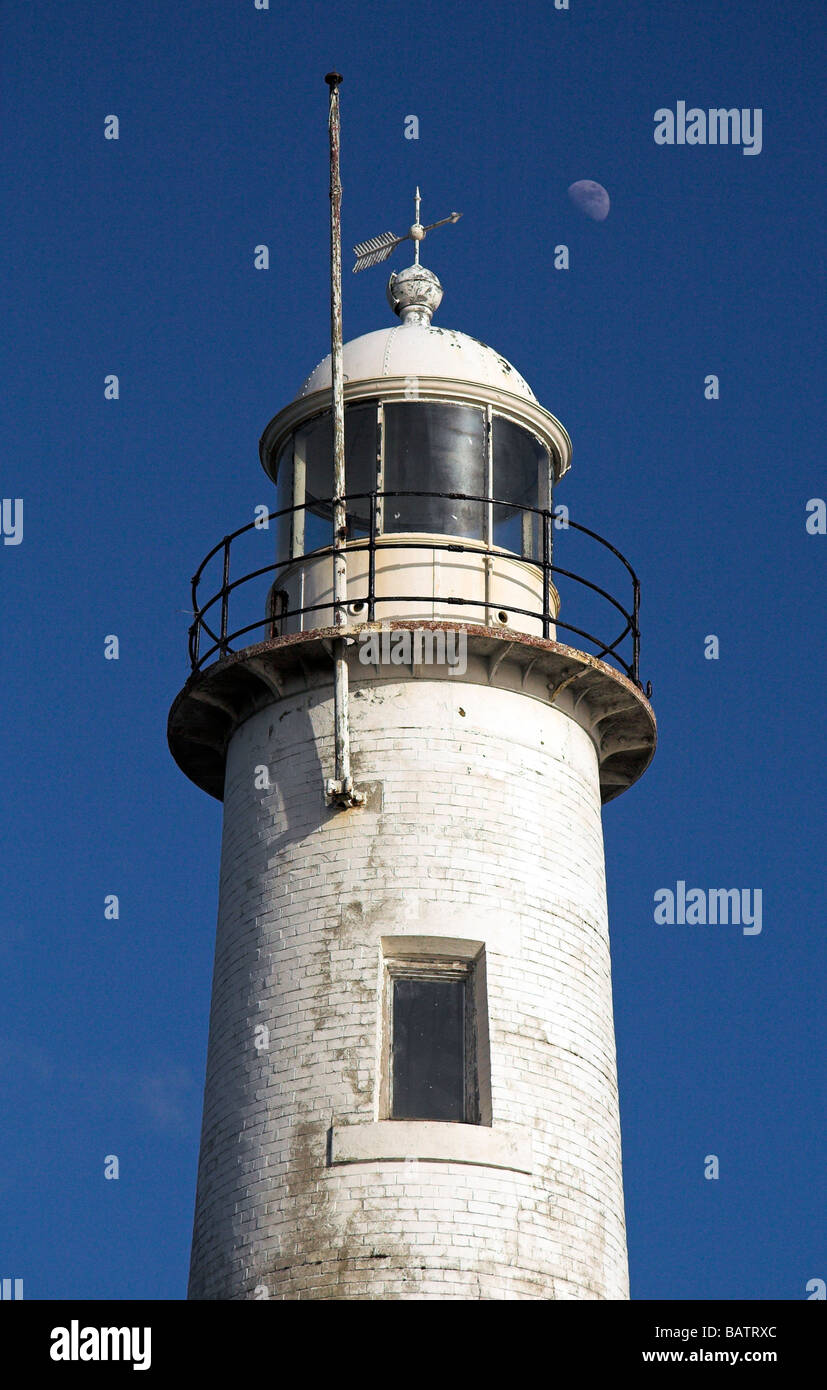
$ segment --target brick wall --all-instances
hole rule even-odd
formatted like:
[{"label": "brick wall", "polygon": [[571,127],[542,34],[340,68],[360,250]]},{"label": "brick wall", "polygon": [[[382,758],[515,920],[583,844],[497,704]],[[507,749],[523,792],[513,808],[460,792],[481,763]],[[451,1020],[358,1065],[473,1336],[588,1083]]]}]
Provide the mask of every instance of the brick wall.
[{"label": "brick wall", "polygon": [[[481,683],[403,678],[351,686],[352,749],[356,780],[370,791],[367,809],[332,811],[323,804],[323,777],[332,774],[332,691],[290,696],[249,718],[232,739],[227,765],[219,915],[190,1293],[193,1298],[576,1299],[628,1297],[603,850],[595,747],[571,717],[529,696]],[[417,1156],[329,1165],[330,1129],[379,1120],[381,937],[407,934],[484,942],[488,996],[493,1126],[531,1152],[531,1172]],[[255,767],[269,769],[270,789],[255,788]],[[270,1029],[266,1048],[255,1048],[256,1024]]]}]

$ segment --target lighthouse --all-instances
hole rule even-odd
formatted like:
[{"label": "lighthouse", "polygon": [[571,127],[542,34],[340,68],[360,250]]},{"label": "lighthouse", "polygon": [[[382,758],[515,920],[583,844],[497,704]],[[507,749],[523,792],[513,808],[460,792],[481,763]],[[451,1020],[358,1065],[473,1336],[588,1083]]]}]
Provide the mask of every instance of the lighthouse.
[{"label": "lighthouse", "polygon": [[[628,1299],[628,1278],[601,807],[639,779],[654,753],[656,722],[639,674],[639,583],[620,551],[557,507],[557,488],[571,464],[570,435],[499,351],[441,323],[442,283],[418,259],[389,278],[384,323],[344,345],[341,366],[346,497],[335,495],[335,362],[325,357],[263,432],[259,458],[275,490],[272,511],[219,540],[195,575],[189,677],[169,712],[169,746],[179,766],[198,787],[224,802],[219,907],[189,1292],[190,1299]],[[618,591],[607,588],[603,559],[617,568]]]}]

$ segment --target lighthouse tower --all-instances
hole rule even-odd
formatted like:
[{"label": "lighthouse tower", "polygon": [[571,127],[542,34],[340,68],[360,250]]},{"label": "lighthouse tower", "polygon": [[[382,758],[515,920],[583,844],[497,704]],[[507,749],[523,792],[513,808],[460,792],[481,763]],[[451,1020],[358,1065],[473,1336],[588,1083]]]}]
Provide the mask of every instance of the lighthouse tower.
[{"label": "lighthouse tower", "polygon": [[[169,746],[185,774],[224,804],[217,936],[189,1295],[193,1299],[625,1299],[628,1284],[601,806],[640,778],[654,753],[655,721],[638,672],[638,584],[619,552],[560,512],[552,493],[570,465],[570,436],[496,350],[433,321],[443,293],[437,277],[418,263],[391,277],[387,293],[396,319],[344,346],[346,622],[334,623],[332,360],[325,358],[264,432],[259,454],[276,490],[274,510],[220,541],[195,576],[190,676],[169,713]],[[354,795],[347,801],[332,792],[337,738],[348,739]],[[618,567],[622,593],[605,588],[602,564],[576,571],[589,549]],[[336,707],[334,646],[343,635],[349,701]],[[604,628],[592,636],[594,604],[603,605]]]}]

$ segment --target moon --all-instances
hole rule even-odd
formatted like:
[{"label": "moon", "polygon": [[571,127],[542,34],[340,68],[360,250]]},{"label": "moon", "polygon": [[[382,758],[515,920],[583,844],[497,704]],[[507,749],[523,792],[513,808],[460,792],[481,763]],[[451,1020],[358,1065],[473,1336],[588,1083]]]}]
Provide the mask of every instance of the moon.
[{"label": "moon", "polygon": [[610,200],[607,191],[600,183],[590,180],[580,180],[573,183],[568,189],[568,194],[572,204],[593,221],[605,221],[610,209]]}]

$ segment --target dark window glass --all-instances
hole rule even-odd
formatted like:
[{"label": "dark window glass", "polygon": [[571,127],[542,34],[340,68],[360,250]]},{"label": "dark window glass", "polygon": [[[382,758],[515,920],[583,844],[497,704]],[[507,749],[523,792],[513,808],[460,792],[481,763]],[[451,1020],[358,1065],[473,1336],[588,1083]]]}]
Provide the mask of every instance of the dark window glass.
[{"label": "dark window glass", "polygon": [[454,1122],[465,1122],[465,979],[442,980],[404,977],[392,980],[392,1117],[396,1119],[425,1119]]},{"label": "dark window glass", "polygon": [[[378,455],[378,412],[376,402],[365,406],[354,406],[345,410],[345,461],[347,494],[351,497],[377,489]],[[370,505],[367,497],[357,497],[348,507],[348,537],[368,536]]]},{"label": "dark window glass", "polygon": [[549,458],[545,447],[531,434],[516,424],[494,415],[492,430],[493,470],[493,497],[518,506],[494,505],[494,544],[530,558],[540,558],[541,520],[532,512],[520,512],[519,507],[545,508],[549,506]]},{"label": "dark window glass", "polygon": [[[471,407],[417,402],[389,404],[385,406],[385,491],[422,491],[432,493],[461,493],[479,497],[487,496],[485,445],[485,421],[483,412]],[[387,497],[384,503],[384,531],[438,533],[483,540],[485,536],[485,503],[452,500],[429,497]]]},{"label": "dark window glass", "polygon": [[[305,523],[305,552],[332,545],[332,509],[329,501],[333,492],[333,430],[331,413],[327,412],[311,421],[296,432],[296,456],[305,460],[307,513]],[[376,488],[378,440],[377,411],[376,402],[345,408],[345,458],[347,496],[366,493]],[[367,535],[369,528],[369,504],[366,498],[348,506],[348,535],[350,539]]]}]

